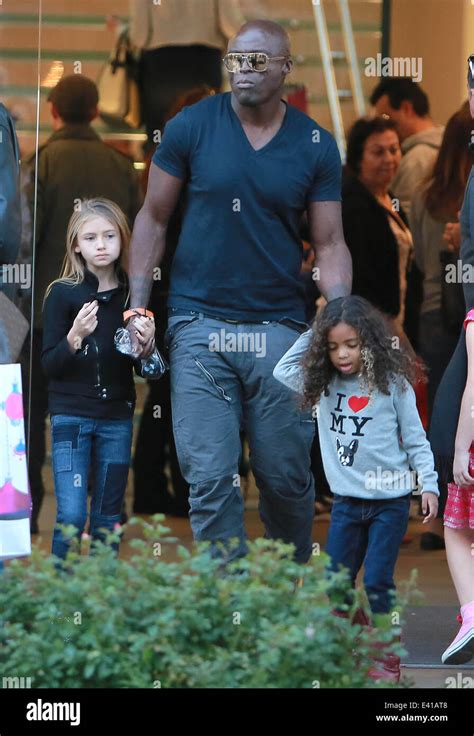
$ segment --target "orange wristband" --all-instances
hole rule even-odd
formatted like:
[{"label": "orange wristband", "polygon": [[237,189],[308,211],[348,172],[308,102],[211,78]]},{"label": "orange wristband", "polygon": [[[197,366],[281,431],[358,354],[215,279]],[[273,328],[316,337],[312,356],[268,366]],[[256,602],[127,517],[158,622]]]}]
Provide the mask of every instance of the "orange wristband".
[{"label": "orange wristband", "polygon": [[142,315],[151,318],[155,317],[154,316],[153,312],[142,307],[137,307],[132,309],[126,310],[123,314],[123,320],[125,321],[134,316],[138,316]]}]

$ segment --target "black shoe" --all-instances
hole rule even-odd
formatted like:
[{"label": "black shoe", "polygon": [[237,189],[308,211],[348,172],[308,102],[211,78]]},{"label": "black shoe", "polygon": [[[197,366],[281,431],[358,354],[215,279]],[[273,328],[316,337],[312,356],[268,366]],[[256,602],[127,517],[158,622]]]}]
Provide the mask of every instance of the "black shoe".
[{"label": "black shoe", "polygon": [[440,535],[430,532],[426,532],[421,535],[420,544],[420,548],[425,551],[441,550],[445,550],[445,544],[444,540]]},{"label": "black shoe", "polygon": [[38,523],[37,519],[31,519],[30,526],[30,532],[32,535],[36,535],[39,534],[39,530]]}]

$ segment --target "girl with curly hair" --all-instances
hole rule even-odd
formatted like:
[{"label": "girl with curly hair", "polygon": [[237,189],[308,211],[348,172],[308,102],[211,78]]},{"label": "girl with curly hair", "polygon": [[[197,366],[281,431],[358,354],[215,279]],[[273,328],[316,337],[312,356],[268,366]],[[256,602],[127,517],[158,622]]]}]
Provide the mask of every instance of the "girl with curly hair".
[{"label": "girl with curly hair", "polygon": [[[348,568],[353,585],[363,563],[365,568],[364,583],[372,614],[390,613],[394,603],[394,572],[400,545],[407,528],[411,493],[421,485],[424,523],[436,516],[439,492],[432,453],[418,414],[412,383],[416,378],[415,364],[399,343],[399,338],[390,334],[389,321],[363,297],[347,296],[329,302],[313,323],[312,329],[303,334],[275,367],[273,377],[302,394],[304,403],[315,406],[324,468],[334,499],[326,550],[331,559],[330,569]],[[375,679],[398,680],[400,660],[393,655],[382,657],[372,673]]]}]

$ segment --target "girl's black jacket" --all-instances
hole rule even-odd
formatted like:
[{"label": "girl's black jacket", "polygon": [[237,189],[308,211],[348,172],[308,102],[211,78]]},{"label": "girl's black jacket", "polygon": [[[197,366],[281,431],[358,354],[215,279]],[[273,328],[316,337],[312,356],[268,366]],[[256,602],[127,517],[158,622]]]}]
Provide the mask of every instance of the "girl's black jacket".
[{"label": "girl's black jacket", "polygon": [[[117,329],[123,325],[123,315],[128,288],[126,276],[122,272],[119,286],[114,289],[97,293],[98,279],[93,273],[86,269],[83,283],[73,286],[63,283],[54,284],[45,302],[43,318],[43,339],[42,362],[43,370],[48,378],[49,410],[51,414],[69,414],[94,418],[123,419],[133,416],[136,398],[133,377],[133,366],[140,367],[140,362],[118,352],[114,345],[114,335]],[[84,304],[96,299],[99,303],[98,324],[94,332],[83,340],[81,349],[73,353],[66,338],[76,316]]]}]

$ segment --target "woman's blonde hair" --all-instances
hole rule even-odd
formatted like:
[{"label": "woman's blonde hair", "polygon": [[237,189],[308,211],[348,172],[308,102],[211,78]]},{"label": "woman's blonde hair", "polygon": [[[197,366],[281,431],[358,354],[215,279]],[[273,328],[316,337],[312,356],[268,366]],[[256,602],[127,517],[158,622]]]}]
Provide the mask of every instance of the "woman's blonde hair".
[{"label": "woman's blonde hair", "polygon": [[92,198],[81,200],[78,209],[74,211],[69,221],[66,237],[66,252],[59,277],[49,284],[45,293],[44,300],[46,299],[55,283],[65,283],[73,286],[83,282],[86,264],[82,254],[75,251],[78,241],[78,234],[82,227],[89,219],[99,216],[105,218],[116,227],[120,235],[121,247],[120,255],[115,264],[115,273],[119,278],[121,272],[126,270],[128,251],[131,233],[125,214],[113,201],[105,198]]}]

